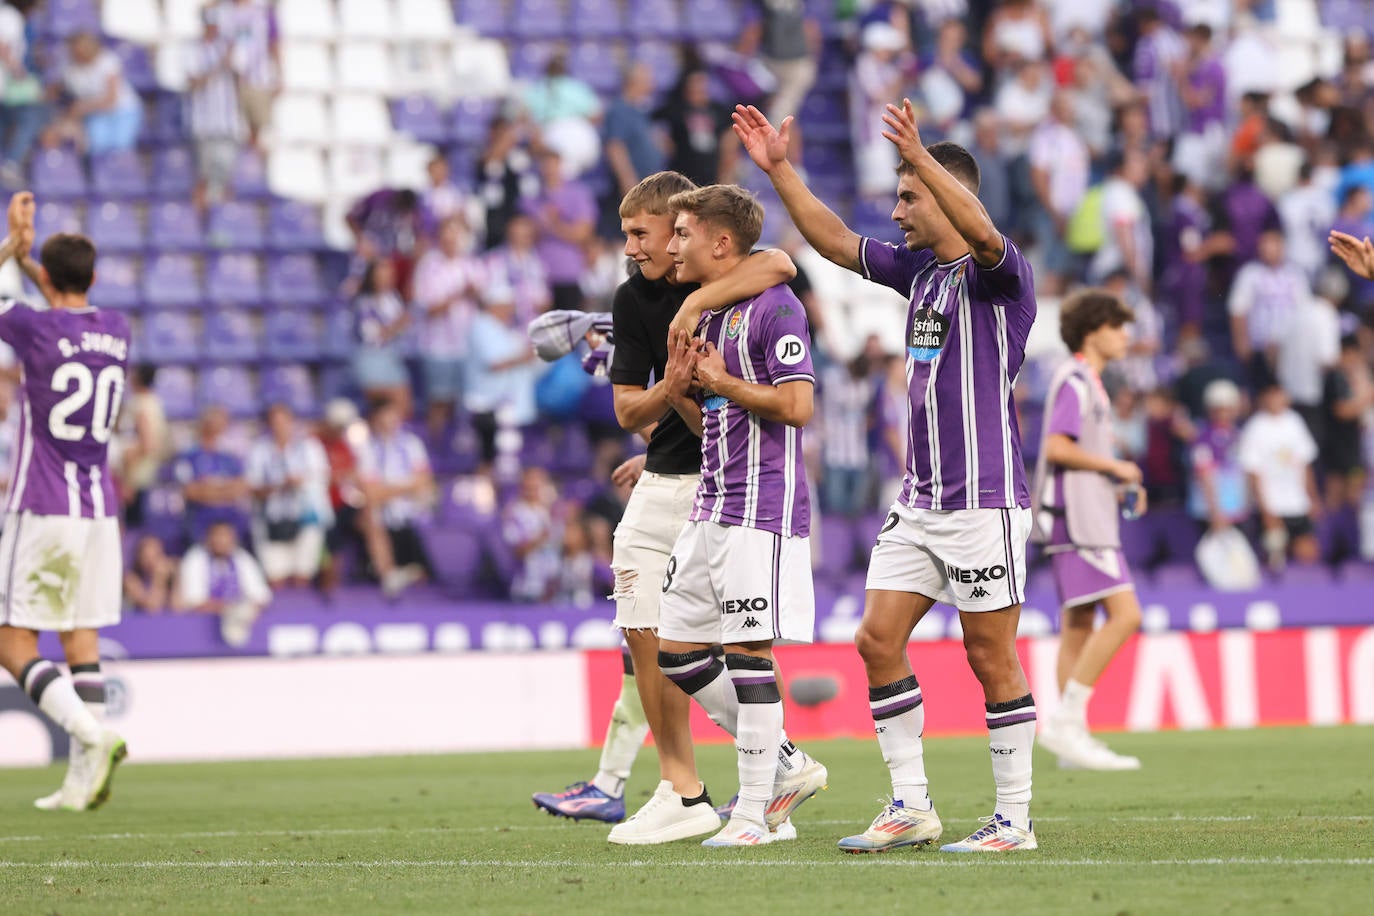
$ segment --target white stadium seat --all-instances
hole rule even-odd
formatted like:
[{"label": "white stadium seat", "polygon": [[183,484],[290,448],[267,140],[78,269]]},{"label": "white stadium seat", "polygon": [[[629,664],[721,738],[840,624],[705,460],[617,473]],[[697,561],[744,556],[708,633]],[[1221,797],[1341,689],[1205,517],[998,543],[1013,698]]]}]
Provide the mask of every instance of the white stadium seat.
[{"label": "white stadium seat", "polygon": [[394,89],[391,68],[391,56],[383,43],[374,41],[346,41],[339,44],[336,51],[335,88],[343,91],[358,90],[390,96]]},{"label": "white stadium seat", "polygon": [[284,93],[275,100],[273,111],[273,143],[280,146],[295,143],[310,145],[322,145],[328,142],[329,119],[326,104],[321,96],[299,93]]},{"label": "white stadium seat", "polygon": [[423,190],[428,184],[427,164],[435,153],[434,147],[424,144],[398,142],[392,144],[387,151],[385,186],[395,188],[407,188],[419,191]]},{"label": "white stadium seat", "polygon": [[103,30],[110,36],[142,44],[155,44],[162,35],[162,13],[156,0],[104,0],[101,19]]},{"label": "white stadium seat", "polygon": [[326,244],[334,249],[351,250],[357,245],[345,216],[356,202],[354,199],[336,195],[325,202],[322,213],[322,232]]},{"label": "white stadium seat", "polygon": [[318,150],[300,147],[276,148],[269,155],[267,169],[268,184],[271,191],[280,196],[315,203],[325,202],[330,192],[322,155]]},{"label": "white stadium seat", "polygon": [[328,153],[328,181],[331,194],[353,199],[359,198],[386,185],[386,172],[382,150],[375,147],[348,147],[336,146]]},{"label": "white stadium seat", "polygon": [[396,26],[396,14],[391,0],[339,0],[339,31],[342,36],[388,41],[394,37]]},{"label": "white stadium seat", "polygon": [[512,81],[508,55],[501,42],[493,40],[476,40],[455,43],[452,58],[454,95],[461,98],[493,98],[506,96],[511,89]]},{"label": "white stadium seat", "polygon": [[278,28],[283,39],[295,38],[328,41],[336,37],[338,29],[333,0],[278,0],[277,11]]},{"label": "white stadium seat", "polygon": [[170,39],[183,41],[199,38],[203,33],[202,10],[205,5],[204,0],[163,0],[164,19],[163,24],[163,40]]},{"label": "white stadium seat", "polygon": [[391,51],[391,76],[393,92],[397,96],[423,95],[445,100],[453,95],[454,88],[450,70],[450,58],[451,50],[447,42],[402,41],[393,44]]},{"label": "white stadium seat", "polygon": [[331,129],[328,135],[332,142],[338,144],[365,146],[380,146],[389,143],[393,137],[390,112],[382,96],[359,93],[335,95],[332,107]]},{"label": "white stadium seat", "polygon": [[396,5],[397,34],[398,38],[422,41],[442,41],[451,38],[455,23],[451,4],[445,0],[397,0]]},{"label": "white stadium seat", "polygon": [[282,43],[281,52],[281,79],[283,91],[291,92],[329,93],[334,87],[334,65],[329,46],[324,43],[290,40]]},{"label": "white stadium seat", "polygon": [[157,47],[154,63],[155,74],[159,85],[166,90],[174,92],[186,91],[188,83],[187,68],[189,52],[189,43],[176,41],[165,41]]}]

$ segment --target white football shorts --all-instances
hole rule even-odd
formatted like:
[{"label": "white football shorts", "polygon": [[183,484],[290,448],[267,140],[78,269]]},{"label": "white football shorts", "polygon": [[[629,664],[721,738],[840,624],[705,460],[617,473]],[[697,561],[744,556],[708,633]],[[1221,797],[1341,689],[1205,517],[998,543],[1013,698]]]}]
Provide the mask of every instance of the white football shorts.
[{"label": "white football shorts", "polygon": [[25,512],[7,514],[0,540],[0,624],[33,630],[63,632],[79,629],[96,629],[117,624],[121,617],[123,559],[118,520],[111,517],[97,519],[39,515]]},{"label": "white football shorts", "polygon": [[1024,601],[1026,544],[1031,528],[1031,509],[1023,507],[950,510],[913,509],[899,503],[893,503],[871,555],[866,584],[867,589],[917,593],[970,612],[993,611],[1020,604]]},{"label": "white football shorts", "polygon": [[665,571],[675,543],[690,514],[700,482],[700,475],[668,475],[644,472],[633,489],[622,518],[614,533],[612,566],[615,576],[615,590],[612,597],[616,602],[615,626],[624,629],[655,629],[659,625],[661,589]]},{"label": "white football shorts", "polygon": [[663,577],[659,637],[680,642],[727,645],[771,640],[789,643],[813,642],[815,610],[809,537],[786,537],[759,529],[698,520],[687,524],[675,545]]}]

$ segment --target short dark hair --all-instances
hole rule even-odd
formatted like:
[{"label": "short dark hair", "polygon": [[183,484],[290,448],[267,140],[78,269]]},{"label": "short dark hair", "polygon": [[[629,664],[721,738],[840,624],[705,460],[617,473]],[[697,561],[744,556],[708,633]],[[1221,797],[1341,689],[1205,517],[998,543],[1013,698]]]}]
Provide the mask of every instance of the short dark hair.
[{"label": "short dark hair", "polygon": [[83,235],[66,233],[58,233],[48,238],[41,248],[40,261],[57,292],[83,294],[89,290],[93,282],[96,256],[96,249],[90,239]]},{"label": "short dark hair", "polygon": [[730,234],[738,254],[747,254],[758,241],[761,234],[764,215],[763,208],[754,195],[740,186],[717,184],[675,194],[669,200],[668,207],[673,211],[692,214],[697,220]]},{"label": "short dark hair", "polygon": [[1090,288],[1078,291],[1067,297],[1061,307],[1060,320],[1060,336],[1071,352],[1079,353],[1087,336],[1104,326],[1119,327],[1134,320],[1134,311],[1118,297],[1100,288]]},{"label": "short dark hair", "polygon": [[[949,141],[940,141],[927,146],[927,152],[948,172],[972,192],[977,195],[981,181],[980,169],[974,157],[962,145]],[[903,159],[898,165],[896,170],[898,175],[915,175],[915,166]]]},{"label": "short dark hair", "polygon": [[157,365],[149,363],[138,363],[132,369],[132,375],[142,387],[151,388],[154,384],[157,372]]}]

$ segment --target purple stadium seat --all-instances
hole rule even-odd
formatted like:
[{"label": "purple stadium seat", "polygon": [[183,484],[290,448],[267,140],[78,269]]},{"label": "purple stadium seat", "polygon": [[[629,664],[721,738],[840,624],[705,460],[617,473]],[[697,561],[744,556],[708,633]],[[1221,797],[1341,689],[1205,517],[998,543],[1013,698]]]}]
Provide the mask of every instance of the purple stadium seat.
[{"label": "purple stadium seat", "polygon": [[509,34],[507,0],[456,0],[455,11],[457,22],[470,27],[480,34],[487,37],[502,37]]},{"label": "purple stadium seat", "polygon": [[557,49],[552,41],[528,41],[514,45],[511,51],[511,74],[518,79],[536,79],[544,74],[547,63]]},{"label": "purple stadium seat", "polygon": [[124,41],[117,41],[110,46],[123,64],[124,75],[134,90],[141,93],[154,92],[161,88],[147,51],[139,45]]},{"label": "purple stadium seat", "polygon": [[81,212],[75,205],[58,202],[45,202],[38,205],[35,218],[36,244],[40,245],[49,236],[59,232],[78,233],[84,230]]},{"label": "purple stadium seat", "polygon": [[392,101],[390,107],[393,126],[396,131],[410,135],[420,142],[439,144],[447,143],[449,136],[444,119],[433,99],[421,95]]},{"label": "purple stadium seat", "polygon": [[638,0],[629,6],[628,12],[627,31],[636,36],[646,38],[675,39],[680,33],[678,4],[670,0]]},{"label": "purple stadium seat", "polygon": [[144,247],[144,233],[142,221],[135,207],[113,201],[108,201],[88,207],[85,232],[92,240],[100,252],[141,252]]},{"label": "purple stadium seat", "polygon": [[158,368],[153,387],[161,399],[169,420],[187,420],[195,417],[197,412],[195,395],[196,389],[195,374],[190,368],[172,366]]},{"label": "purple stadium seat", "polygon": [[259,357],[261,350],[258,329],[254,320],[249,314],[241,311],[214,310],[205,317],[204,336],[206,343],[204,356],[207,361],[232,363],[251,361]]},{"label": "purple stadium seat", "polygon": [[580,43],[573,48],[568,59],[569,70],[571,75],[584,81],[599,93],[614,94],[622,84],[621,67],[605,43],[588,41]]},{"label": "purple stadium seat", "polygon": [[312,312],[297,309],[281,308],[269,310],[265,317],[264,332],[265,354],[268,358],[283,361],[312,362],[322,357],[322,331],[320,319]]},{"label": "purple stadium seat", "polygon": [[315,390],[315,385],[308,370],[300,365],[272,366],[263,372],[261,395],[263,405],[286,403],[298,415],[309,418],[317,417],[321,412],[320,401]]},{"label": "purple stadium seat", "polygon": [[65,149],[38,150],[33,157],[30,170],[30,185],[38,200],[69,199],[85,197],[87,193],[86,177],[80,159],[73,151]]},{"label": "purple stadium seat", "polygon": [[189,132],[187,126],[182,94],[165,93],[157,96],[149,116],[144,119],[142,130],[142,139],[154,145],[165,145],[186,142]]},{"label": "purple stadium seat", "polygon": [[738,38],[742,25],[739,13],[739,4],[726,0],[692,0],[689,9],[691,14],[684,17],[682,23],[682,33],[685,40],[698,43],[712,41],[732,43]]},{"label": "purple stadium seat", "polygon": [[151,202],[148,212],[148,244],[154,249],[160,251],[198,251],[204,248],[205,243],[201,217],[194,207],[188,203],[173,201]]},{"label": "purple stadium seat", "polygon": [[172,146],[158,151],[154,154],[152,170],[152,190],[155,195],[162,198],[186,199],[191,195],[196,183],[196,170],[192,155],[187,148],[179,146]]},{"label": "purple stadium seat", "polygon": [[621,5],[615,0],[571,0],[569,16],[571,34],[575,37],[584,39],[593,38],[610,38],[623,36],[626,31],[623,20]]},{"label": "purple stadium seat", "polygon": [[319,396],[322,404],[334,398],[341,397],[356,397],[358,393],[354,382],[352,368],[345,364],[333,364],[324,366],[320,373],[319,388]]},{"label": "purple stadium seat", "polygon": [[230,187],[235,198],[256,200],[270,198],[271,194],[267,178],[266,164],[262,156],[250,148],[245,148],[239,152],[230,179]]},{"label": "purple stadium seat", "polygon": [[[204,298],[198,266],[195,258],[184,254],[161,254],[152,259],[145,267],[142,282],[145,301],[151,306],[187,306],[200,304]],[[101,266],[101,279],[109,268],[103,260]]]},{"label": "purple stadium seat", "polygon": [[257,393],[256,379],[248,370],[240,366],[219,366],[200,372],[196,388],[196,402],[199,409],[216,403],[223,406],[233,418],[246,418],[260,414],[262,405]]},{"label": "purple stadium seat", "polygon": [[287,251],[310,250],[325,247],[319,210],[316,206],[296,201],[277,200],[270,205],[268,223],[268,243],[270,248]]},{"label": "purple stadium seat", "polygon": [[518,38],[527,39],[556,39],[564,37],[567,32],[564,7],[561,0],[515,0],[510,25],[511,33]]},{"label": "purple stadium seat", "polygon": [[286,306],[316,304],[325,299],[325,291],[320,278],[317,260],[310,254],[289,254],[273,258],[269,263],[267,273],[267,301]]},{"label": "purple stadium seat", "polygon": [[354,317],[347,303],[336,303],[325,313],[323,344],[325,357],[336,359],[345,359],[351,355],[355,347]]},{"label": "purple stadium seat", "polygon": [[86,30],[98,34],[101,30],[101,23],[97,0],[51,0],[46,6],[46,15],[43,30],[50,34],[64,38]]},{"label": "purple stadium seat", "polygon": [[240,305],[257,304],[262,300],[261,267],[258,258],[252,254],[227,253],[214,256],[206,266],[206,288],[208,299],[217,303]]},{"label": "purple stadium seat", "polygon": [[261,249],[265,242],[264,222],[262,210],[257,204],[240,201],[230,201],[216,205],[210,209],[207,221],[205,236],[208,246],[221,249]]},{"label": "purple stadium seat", "polygon": [[135,340],[135,359],[159,364],[168,363],[193,363],[200,358],[199,336],[192,316],[182,311],[161,311],[145,316],[142,332]]},{"label": "purple stadium seat", "polygon": [[449,115],[451,121],[450,136],[457,143],[472,146],[481,145],[486,138],[491,120],[498,113],[498,105],[494,101],[482,99],[464,99],[455,104]]},{"label": "purple stadium seat", "polygon": [[90,295],[91,303],[98,307],[116,309],[135,309],[148,301],[144,291],[140,289],[140,264],[137,258],[114,254],[100,256],[98,270]]},{"label": "purple stadium seat", "polygon": [[92,188],[97,195],[116,198],[146,197],[150,190],[146,168],[140,156],[133,150],[108,153],[92,160],[91,170]]},{"label": "purple stadium seat", "polygon": [[670,42],[660,41],[645,40],[634,43],[632,57],[634,61],[647,63],[654,72],[656,87],[670,87],[676,84],[681,70],[681,60],[676,46]]}]

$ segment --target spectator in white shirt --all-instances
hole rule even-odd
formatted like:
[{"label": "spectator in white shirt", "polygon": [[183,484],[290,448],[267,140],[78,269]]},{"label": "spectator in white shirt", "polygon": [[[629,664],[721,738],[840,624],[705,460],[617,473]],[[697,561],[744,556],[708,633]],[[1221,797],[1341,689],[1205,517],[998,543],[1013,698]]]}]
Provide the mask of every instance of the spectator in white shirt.
[{"label": "spectator in white shirt", "polygon": [[1288,328],[1278,336],[1275,366],[1277,380],[1287,394],[1294,408],[1306,423],[1314,439],[1320,443],[1325,441],[1325,419],[1324,398],[1327,374],[1339,361],[1341,332],[1340,317],[1335,303],[1342,297],[1337,288],[1345,285],[1341,276],[1328,274],[1330,281],[1321,280],[1320,295],[1304,295],[1294,304]]},{"label": "spectator in white shirt", "polygon": [[250,554],[239,545],[237,531],[231,523],[220,521],[210,526],[203,542],[192,547],[182,559],[178,575],[179,606],[191,612],[219,615],[221,636],[228,645],[237,648],[246,645],[251,635],[252,626],[262,611],[271,601],[272,593],[257,563]]},{"label": "spectator in white shirt", "polygon": [[1125,269],[1136,286],[1143,290],[1150,290],[1153,261],[1153,241],[1149,213],[1139,192],[1148,178],[1148,162],[1144,155],[1133,149],[1109,156],[1110,175],[1103,185],[1102,210],[1103,229],[1102,244],[1095,253],[1089,272],[1089,279],[1099,283],[1116,270]]},{"label": "spectator in white shirt", "polygon": [[328,490],[330,475],[329,462],[319,441],[298,429],[291,407],[277,402],[267,409],[265,420],[268,433],[249,450],[245,471],[255,499],[253,530],[255,549],[271,586],[305,587],[315,578],[321,566],[326,532],[333,522]]},{"label": "spectator in white shirt", "polygon": [[907,37],[887,22],[872,22],[862,32],[863,47],[856,59],[849,79],[851,133],[859,195],[870,198],[885,197],[891,194],[891,178],[898,161],[896,148],[882,136],[885,126],[881,119],[887,105],[900,96],[906,61]]},{"label": "spectator in white shirt", "polygon": [[275,5],[252,0],[224,0],[216,10],[223,33],[233,42],[232,63],[238,80],[241,109],[249,131],[249,143],[259,148],[262,134],[270,126],[273,103],[279,91],[280,56]]},{"label": "spectator in white shirt", "polygon": [[534,602],[547,600],[556,586],[560,572],[560,533],[554,519],[553,508],[557,500],[557,494],[546,470],[539,467],[529,467],[522,470],[518,496],[502,512],[502,535],[521,565],[511,586],[511,597],[516,600]]},{"label": "spectator in white shirt", "polygon": [[1002,151],[1011,158],[1026,154],[1030,132],[1048,117],[1054,88],[1053,83],[1044,64],[1038,61],[1030,61],[1019,65],[1015,78],[1004,83],[995,95],[995,107],[1006,129],[1002,139]]},{"label": "spectator in white shirt", "polygon": [[1039,205],[1035,227],[1036,241],[1043,253],[1044,271],[1040,290],[1049,296],[1063,293],[1065,278],[1072,268],[1071,254],[1065,242],[1066,225],[1087,190],[1091,163],[1088,148],[1074,129],[1074,100],[1071,92],[1062,90],[1055,93],[1051,102],[1050,117],[1035,128],[1030,137],[1028,154],[1032,187]]},{"label": "spectator in white shirt", "polygon": [[358,480],[365,499],[360,521],[370,561],[388,599],[395,599],[405,588],[432,575],[432,565],[416,525],[424,508],[434,499],[435,487],[428,454],[421,440],[403,427],[401,407],[391,400],[373,402],[369,415],[369,438],[358,450]]},{"label": "spectator in white shirt", "polygon": [[432,443],[439,442],[451,423],[463,386],[464,363],[468,350],[468,340],[474,316],[480,306],[480,297],[487,283],[487,274],[483,261],[471,253],[469,234],[462,216],[449,218],[440,226],[438,246],[422,256],[415,270],[414,292],[418,338],[424,373],[427,430]]},{"label": "spectator in white shirt", "polygon": [[208,8],[202,12],[204,27],[202,38],[189,46],[187,64],[189,121],[195,146],[198,180],[194,193],[194,202],[202,211],[208,203],[219,202],[227,188],[245,135],[245,127],[240,108],[238,81],[232,67],[232,43],[220,29],[217,11]]},{"label": "spectator in white shirt", "polygon": [[1314,181],[1312,163],[1306,160],[1299,169],[1299,184],[1279,197],[1276,204],[1287,241],[1289,259],[1307,273],[1309,280],[1315,280],[1322,266],[1327,262],[1326,237],[1336,221],[1337,209],[1332,189],[1320,185]]},{"label": "spectator in white shirt", "polygon": [[1242,428],[1238,453],[1240,465],[1245,472],[1260,518],[1263,545],[1273,567],[1282,567],[1286,551],[1296,562],[1313,563],[1319,559],[1320,548],[1315,535],[1314,519],[1319,507],[1313,465],[1318,453],[1317,446],[1300,416],[1289,407],[1287,396],[1277,382],[1267,386],[1260,394],[1259,409]]},{"label": "spectator in white shirt", "polygon": [[1228,311],[1231,317],[1232,342],[1237,358],[1248,367],[1254,382],[1260,382],[1276,370],[1278,348],[1283,336],[1290,332],[1298,305],[1310,296],[1309,280],[1303,270],[1286,259],[1285,239],[1282,230],[1268,229],[1258,239],[1258,259],[1244,265],[1234,279],[1228,300]]},{"label": "spectator in white shirt", "polygon": [[122,61],[113,51],[102,47],[98,37],[88,31],[74,34],[68,41],[70,59],[62,72],[62,87],[72,100],[49,130],[44,145],[55,146],[63,140],[72,140],[92,156],[132,149],[136,142],[142,122],[142,103],[124,76]]},{"label": "spectator in white shirt", "polygon": [[474,317],[470,336],[463,398],[480,440],[482,473],[489,471],[497,453],[497,430],[525,427],[537,419],[535,385],[540,373],[540,367],[523,327],[515,322],[515,306],[505,298],[491,301]]}]

